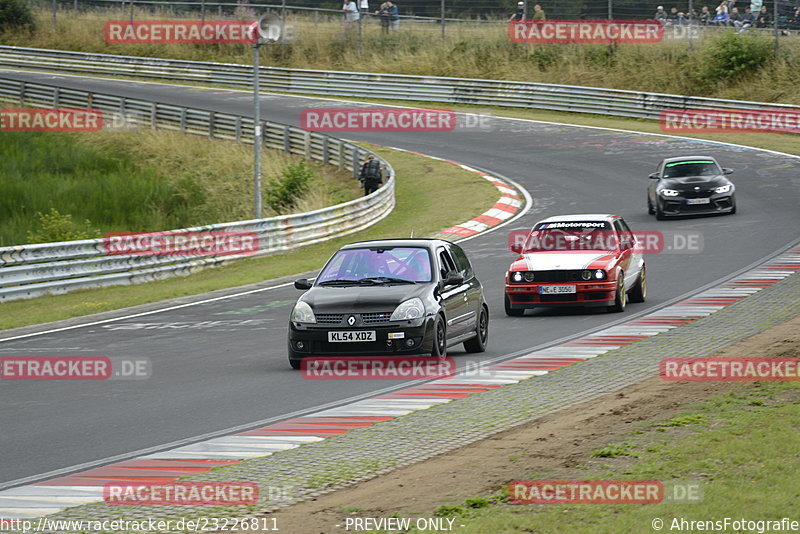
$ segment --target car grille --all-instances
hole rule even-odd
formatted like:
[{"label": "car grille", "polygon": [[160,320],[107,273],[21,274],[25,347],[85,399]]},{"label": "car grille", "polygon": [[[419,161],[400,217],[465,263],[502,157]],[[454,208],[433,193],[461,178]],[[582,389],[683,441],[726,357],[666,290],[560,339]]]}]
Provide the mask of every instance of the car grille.
[{"label": "car grille", "polygon": [[392,312],[380,312],[378,313],[365,313],[361,314],[362,323],[365,325],[371,325],[384,323],[389,322]]},{"label": "car grille", "polygon": [[343,314],[315,314],[317,324],[326,324],[330,325],[335,324],[341,324],[343,318]]},{"label": "car grille", "polygon": [[[376,312],[372,313],[364,313],[360,314],[362,325],[375,325],[389,322],[392,314],[392,312]],[[320,325],[341,325],[346,314],[316,314],[316,322]]]},{"label": "car grille", "polygon": [[532,271],[534,274],[534,279],[532,283],[545,283],[560,282],[581,281],[581,276],[582,270],[552,270],[548,271]]},{"label": "car grille", "polygon": [[688,199],[699,198],[708,198],[713,194],[713,190],[703,190],[697,191],[693,190],[686,190],[681,192],[681,196]]}]

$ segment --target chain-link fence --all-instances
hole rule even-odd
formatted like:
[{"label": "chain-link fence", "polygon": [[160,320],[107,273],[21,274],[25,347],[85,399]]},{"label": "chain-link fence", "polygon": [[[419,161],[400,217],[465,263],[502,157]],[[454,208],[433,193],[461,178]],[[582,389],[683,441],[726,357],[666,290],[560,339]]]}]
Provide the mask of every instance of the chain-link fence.
[{"label": "chain-link fence", "polygon": [[192,19],[223,18],[255,19],[267,10],[275,11],[285,23],[312,29],[316,35],[341,34],[353,45],[361,49],[366,39],[381,34],[421,32],[425,39],[456,39],[490,37],[501,37],[508,34],[507,23],[513,20],[660,20],[665,28],[664,41],[684,41],[691,47],[693,42],[710,34],[725,31],[775,35],[776,49],[780,37],[800,37],[800,0],[726,0],[716,1],[690,0],[645,2],[632,0],[451,0],[401,0],[389,6],[386,0],[348,0],[358,7],[358,14],[345,15],[342,1],[290,0],[277,1],[237,0],[27,0],[31,5],[51,10],[54,27],[59,13],[65,10],[93,11],[111,18],[132,20],[157,15]]}]

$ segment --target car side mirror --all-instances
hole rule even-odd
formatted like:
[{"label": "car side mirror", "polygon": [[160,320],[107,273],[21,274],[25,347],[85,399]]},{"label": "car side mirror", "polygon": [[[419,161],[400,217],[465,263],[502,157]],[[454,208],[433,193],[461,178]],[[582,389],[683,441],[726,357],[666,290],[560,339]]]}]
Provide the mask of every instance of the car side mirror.
[{"label": "car side mirror", "polygon": [[512,243],[509,248],[510,248],[510,251],[516,254],[522,254],[522,250],[523,250],[522,244],[518,243]]},{"label": "car side mirror", "polygon": [[305,279],[299,279],[294,282],[294,287],[297,289],[302,290],[306,290],[311,289],[312,285],[308,280],[308,279],[303,278]]},{"label": "car side mirror", "polygon": [[649,179],[659,180],[659,174],[658,172],[654,172],[654,173],[649,174]]},{"label": "car side mirror", "polygon": [[733,173],[734,171],[733,169],[729,168],[722,168],[723,172],[725,175],[729,175]]},{"label": "car side mirror", "polygon": [[464,278],[462,274],[455,272],[449,272],[443,283],[444,286],[450,286],[459,285],[464,282]]}]

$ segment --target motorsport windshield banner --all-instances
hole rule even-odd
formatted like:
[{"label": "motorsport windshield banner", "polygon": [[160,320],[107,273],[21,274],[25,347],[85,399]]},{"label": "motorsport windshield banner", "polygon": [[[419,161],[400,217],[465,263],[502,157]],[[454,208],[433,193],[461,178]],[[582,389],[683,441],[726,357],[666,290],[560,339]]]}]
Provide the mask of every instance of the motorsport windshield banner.
[{"label": "motorsport windshield banner", "polygon": [[559,20],[528,20],[509,23],[508,28],[509,37],[513,42],[520,43],[653,43],[662,41],[664,37],[664,26],[656,20]]}]

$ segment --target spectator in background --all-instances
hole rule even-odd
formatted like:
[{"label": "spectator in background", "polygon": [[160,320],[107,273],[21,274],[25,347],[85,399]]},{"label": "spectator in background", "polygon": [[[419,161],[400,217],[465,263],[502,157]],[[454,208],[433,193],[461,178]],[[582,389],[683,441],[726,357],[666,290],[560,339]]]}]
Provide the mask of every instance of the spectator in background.
[{"label": "spectator in background", "polygon": [[400,17],[397,5],[391,0],[386,1],[387,6],[387,10],[389,18],[390,28],[393,31],[397,31],[399,28]]},{"label": "spectator in background", "polygon": [[365,196],[370,194],[380,188],[382,181],[382,172],[380,162],[371,155],[369,155],[362,166],[359,177],[361,183],[364,188],[364,192]]},{"label": "spectator in background", "polygon": [[357,6],[355,2],[351,0],[344,0],[344,4],[342,9],[344,13],[345,19],[344,24],[344,28],[346,33],[354,28],[356,24],[360,17],[359,11]]},{"label": "spectator in background", "polygon": [[519,1],[517,4],[517,8],[508,20],[508,22],[516,22],[524,20],[524,7],[525,5],[523,1]]},{"label": "spectator in background", "polygon": [[729,18],[729,25],[739,28],[743,25],[741,16],[739,13],[738,8],[734,7],[731,12]]},{"label": "spectator in background", "polygon": [[724,26],[728,25],[728,19],[729,19],[727,7],[727,1],[723,0],[720,4],[716,9],[716,14],[712,22],[719,26]]},{"label": "spectator in background", "polygon": [[542,21],[546,20],[546,16],[545,13],[539,4],[535,4],[534,7],[533,20],[542,20]]},{"label": "spectator in background", "polygon": [[667,18],[667,14],[664,10],[663,6],[659,5],[655,14],[653,18],[658,21],[663,22],[661,23],[666,23]]},{"label": "spectator in background", "polygon": [[698,17],[698,22],[702,25],[707,25],[711,22],[712,18],[711,14],[709,10],[708,6],[703,6],[700,13]]},{"label": "spectator in background", "polygon": [[690,20],[689,16],[688,18],[684,12],[678,12],[677,23],[681,26],[685,26],[689,25]]},{"label": "spectator in background", "polygon": [[735,22],[733,24],[739,28],[739,33],[742,33],[748,29],[755,24],[755,17],[752,13],[750,7],[746,7],[744,14],[740,16],[738,24]]},{"label": "spectator in background", "polygon": [[388,9],[388,2],[383,2],[378,11],[374,12],[377,16],[378,14],[381,31],[383,33],[389,33],[390,21]]},{"label": "spectator in background", "polygon": [[766,28],[770,27],[772,22],[766,6],[762,6],[761,9],[756,18],[756,28]]},{"label": "spectator in background", "polygon": [[678,17],[678,12],[676,7],[672,7],[670,10],[669,14],[667,16],[667,24],[672,25],[676,24],[677,23]]}]

